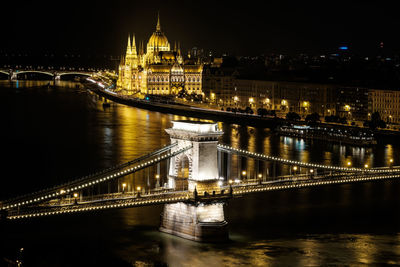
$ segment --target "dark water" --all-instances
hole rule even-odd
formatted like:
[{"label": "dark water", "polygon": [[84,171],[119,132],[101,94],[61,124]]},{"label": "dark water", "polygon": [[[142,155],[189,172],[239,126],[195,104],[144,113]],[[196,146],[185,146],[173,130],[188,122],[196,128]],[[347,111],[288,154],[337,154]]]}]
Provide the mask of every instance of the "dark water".
[{"label": "dark water", "polygon": [[[3,258],[15,259],[18,250],[23,247],[26,266],[141,266],[152,265],[185,266],[268,266],[371,265],[400,265],[400,183],[394,181],[323,187],[289,191],[262,193],[230,201],[226,207],[226,217],[230,225],[230,242],[223,244],[201,244],[157,232],[162,206],[135,208],[37,219],[15,222],[4,222],[0,224],[0,263],[4,263]],[[0,84],[1,110],[1,150],[3,155],[0,180],[0,200],[90,173],[95,170],[132,159],[169,143],[169,139],[164,129],[171,126],[171,121],[180,117],[113,104],[110,108],[104,109],[96,97],[70,83],[65,82],[55,89],[42,87],[40,82],[5,83]],[[236,147],[297,160],[343,165],[350,160],[354,166],[385,166],[392,157],[398,165],[400,148],[396,145],[383,145],[372,148],[361,148],[272,136],[268,130],[234,125],[219,124],[225,133],[222,141]]]}]

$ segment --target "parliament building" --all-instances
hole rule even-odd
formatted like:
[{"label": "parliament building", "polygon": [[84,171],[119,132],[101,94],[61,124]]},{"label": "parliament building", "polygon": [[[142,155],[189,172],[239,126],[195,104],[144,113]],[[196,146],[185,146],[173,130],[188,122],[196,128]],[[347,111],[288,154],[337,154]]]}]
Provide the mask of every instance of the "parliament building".
[{"label": "parliament building", "polygon": [[116,91],[122,94],[129,95],[139,94],[148,95],[176,95],[183,90],[187,94],[202,94],[202,77],[203,65],[194,59],[184,59],[180,49],[180,45],[176,46],[176,42],[173,51],[167,38],[161,30],[160,20],[158,16],[156,31],[152,34],[147,43],[146,52],[144,48],[143,42],[141,42],[137,50],[136,45],[135,37],[131,40],[129,35],[126,54],[121,60],[119,67],[119,73]]}]

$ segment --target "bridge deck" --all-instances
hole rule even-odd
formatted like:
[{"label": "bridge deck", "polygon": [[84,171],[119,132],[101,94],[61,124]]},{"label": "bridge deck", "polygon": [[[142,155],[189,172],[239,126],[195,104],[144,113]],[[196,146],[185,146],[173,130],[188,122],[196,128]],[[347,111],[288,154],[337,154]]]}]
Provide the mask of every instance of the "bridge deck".
[{"label": "bridge deck", "polygon": [[164,204],[168,203],[187,202],[200,203],[216,201],[225,201],[232,197],[240,197],[251,193],[280,190],[295,189],[305,188],[318,186],[382,180],[395,179],[400,179],[400,169],[393,169],[391,173],[354,173],[338,175],[330,175],[301,177],[293,176],[291,178],[285,177],[269,181],[253,180],[240,183],[221,186],[221,192],[216,194],[210,192],[200,195],[196,195],[188,191],[158,190],[154,190],[147,194],[120,193],[108,195],[100,195],[90,199],[89,197],[80,201],[76,202],[69,200],[63,200],[55,201],[34,206],[28,206],[10,210],[8,212],[7,219],[20,219],[54,215],[110,209]]}]

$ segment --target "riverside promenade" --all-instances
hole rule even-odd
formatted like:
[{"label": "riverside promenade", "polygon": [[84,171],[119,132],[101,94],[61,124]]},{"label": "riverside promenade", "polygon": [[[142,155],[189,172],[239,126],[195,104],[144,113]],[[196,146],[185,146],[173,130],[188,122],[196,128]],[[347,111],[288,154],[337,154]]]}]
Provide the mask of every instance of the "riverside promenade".
[{"label": "riverside promenade", "polygon": [[[86,83],[85,86],[93,92],[100,96],[117,103],[159,112],[179,115],[188,117],[192,117],[209,120],[220,121],[233,124],[246,125],[257,127],[268,128],[272,130],[276,130],[280,126],[284,125],[290,122],[295,125],[304,125],[305,121],[289,121],[283,118],[271,116],[261,116],[254,114],[248,114],[197,107],[190,105],[174,102],[170,102],[166,101],[160,102],[130,97],[118,94],[114,92],[92,83]],[[400,142],[400,132],[385,129],[374,130],[374,135],[378,143],[396,143]],[[328,123],[319,123],[322,125],[326,125],[332,127],[344,128],[356,130],[359,129],[363,129],[356,126],[339,125]]]}]

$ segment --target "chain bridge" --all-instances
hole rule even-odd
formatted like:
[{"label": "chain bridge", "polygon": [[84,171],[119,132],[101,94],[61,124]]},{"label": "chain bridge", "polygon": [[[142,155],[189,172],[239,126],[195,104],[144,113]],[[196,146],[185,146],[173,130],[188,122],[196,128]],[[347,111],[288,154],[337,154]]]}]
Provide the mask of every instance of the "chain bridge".
[{"label": "chain bridge", "polygon": [[171,139],[171,144],[145,155],[127,162],[75,180],[11,199],[0,201],[0,218],[6,220],[18,220],[67,214],[75,214],[83,212],[98,212],[102,210],[164,204],[164,209],[161,215],[161,231],[197,241],[219,241],[228,238],[227,223],[224,216],[223,206],[229,199],[253,193],[277,190],[290,190],[327,185],[371,181],[400,178],[400,167],[390,166],[378,168],[360,168],[341,166],[335,166],[291,160],[244,150],[218,143],[219,137],[223,134],[215,123],[184,121],[173,121],[173,127],[166,130]]}]

